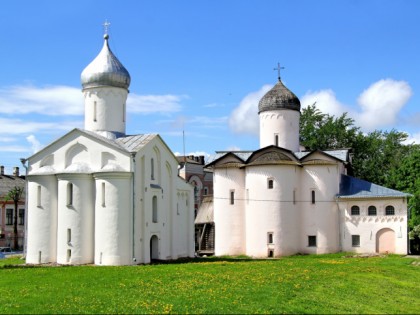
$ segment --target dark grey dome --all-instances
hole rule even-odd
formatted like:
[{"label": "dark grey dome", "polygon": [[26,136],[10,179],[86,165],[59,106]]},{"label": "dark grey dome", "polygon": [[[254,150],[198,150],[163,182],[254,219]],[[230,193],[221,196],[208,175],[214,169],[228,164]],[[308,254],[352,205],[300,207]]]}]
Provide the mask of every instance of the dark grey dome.
[{"label": "dark grey dome", "polygon": [[119,87],[128,89],[131,79],[129,74],[126,69],[112,52],[109,47],[108,42],[108,35],[104,35],[104,44],[102,49],[98,55],[83,71],[81,75],[81,82],[83,89],[102,86],[106,86]]},{"label": "dark grey dome", "polygon": [[259,103],[258,108],[259,109],[258,113],[266,111],[286,109],[294,110],[299,111],[301,106],[300,101],[296,95],[292,92],[279,80],[277,84],[269,91],[263,96]]}]

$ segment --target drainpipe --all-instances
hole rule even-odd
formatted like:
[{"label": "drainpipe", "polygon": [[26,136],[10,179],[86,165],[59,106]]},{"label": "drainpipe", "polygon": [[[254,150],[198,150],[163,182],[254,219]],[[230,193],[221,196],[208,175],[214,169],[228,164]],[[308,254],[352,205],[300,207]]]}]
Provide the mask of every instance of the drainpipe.
[{"label": "drainpipe", "polygon": [[133,165],[133,171],[132,190],[132,196],[133,194],[132,201],[132,260],[135,264],[136,261],[135,252],[135,209],[136,209],[135,205],[136,195],[135,191],[136,187],[136,180],[135,182],[136,174],[136,158],[135,160],[136,152],[132,153],[131,154]]},{"label": "drainpipe", "polygon": [[28,160],[24,158],[20,159],[22,165],[25,169],[25,201],[24,220],[24,233],[23,252],[23,258],[26,259],[27,243],[27,227],[28,207],[28,167],[26,164]]}]

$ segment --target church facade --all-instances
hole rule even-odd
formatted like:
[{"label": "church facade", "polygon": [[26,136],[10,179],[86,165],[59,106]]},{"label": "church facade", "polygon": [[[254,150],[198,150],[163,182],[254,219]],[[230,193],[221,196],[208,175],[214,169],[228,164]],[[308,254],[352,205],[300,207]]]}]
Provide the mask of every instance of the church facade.
[{"label": "church facade", "polygon": [[158,134],[126,135],[126,103],[131,76],[109,48],[108,35],[104,35],[104,47],[99,54],[82,72],[81,79],[85,103],[85,128],[71,131],[32,156],[28,158],[28,217],[26,262],[33,264],[50,263],[71,264],[126,265],[150,262],[154,259],[163,260],[194,256],[194,196],[193,187],[178,176],[178,160]]},{"label": "church facade", "polygon": [[316,254],[346,251],[361,253],[387,253],[407,254],[407,194],[370,183],[347,175],[348,168],[351,161],[349,150],[311,151],[302,151],[299,142],[300,101],[279,79],[278,83],[259,101],[260,141],[260,149],[253,151],[218,151],[207,165],[213,169],[214,187],[213,206],[215,230],[215,255],[246,255],[254,257],[276,257],[301,253]]}]

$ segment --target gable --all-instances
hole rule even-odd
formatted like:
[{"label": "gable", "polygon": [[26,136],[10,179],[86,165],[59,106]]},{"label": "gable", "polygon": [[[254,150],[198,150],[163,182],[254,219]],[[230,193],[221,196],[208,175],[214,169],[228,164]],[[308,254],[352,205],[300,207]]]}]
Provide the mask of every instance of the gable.
[{"label": "gable", "polygon": [[269,146],[271,147],[264,148],[254,152],[248,159],[246,162],[247,165],[256,165],[277,164],[293,164],[295,165],[299,163],[296,157],[289,151],[282,148],[277,147],[273,146]]},{"label": "gable", "polygon": [[74,129],[48,146],[38,152],[29,159],[29,175],[40,174],[51,174],[71,172],[72,173],[90,173],[104,171],[130,171],[130,157],[128,152],[124,152],[124,150],[116,145],[112,145],[106,141],[102,141],[100,137],[94,137],[89,134],[77,129]]},{"label": "gable", "polygon": [[302,164],[336,164],[342,162],[340,163],[344,162],[340,160],[333,156],[326,153],[322,151],[317,150],[308,154],[302,158],[301,159]]},{"label": "gable", "polygon": [[244,162],[244,161],[235,154],[232,152],[227,152],[225,153],[224,153],[220,156],[210,163],[206,165],[206,167],[213,166],[216,168],[233,167],[239,167],[243,166]]}]

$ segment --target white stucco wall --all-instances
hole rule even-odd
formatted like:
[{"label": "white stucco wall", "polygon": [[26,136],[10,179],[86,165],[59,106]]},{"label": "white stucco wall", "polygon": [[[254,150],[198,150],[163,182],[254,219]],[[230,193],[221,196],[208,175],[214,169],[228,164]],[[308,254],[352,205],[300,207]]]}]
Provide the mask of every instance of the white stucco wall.
[{"label": "white stucco wall", "polygon": [[[214,219],[216,232],[215,235],[215,255],[238,255],[246,253],[245,217],[245,172],[241,169],[232,167],[228,168],[216,168],[214,171]],[[230,194],[233,190],[235,198],[233,205],[230,201]]]},{"label": "white stucco wall", "polygon": [[92,131],[108,131],[119,132],[125,134],[126,130],[126,101],[128,93],[127,89],[106,86],[108,87],[101,87],[91,88],[84,90],[85,106],[85,129]]},{"label": "white stucco wall", "polygon": [[54,175],[42,176],[27,176],[28,182],[27,202],[28,206],[27,233],[27,247],[26,262],[32,264],[56,262],[57,244],[57,182]]},{"label": "white stucco wall", "polygon": [[[374,199],[366,200],[360,199],[340,201],[341,220],[343,223],[341,236],[342,248],[343,251],[362,253],[374,253],[378,252],[378,241],[377,237],[379,232],[384,229],[392,229],[394,236],[395,254],[407,254],[407,203],[403,198],[396,199]],[[352,246],[352,235],[360,235],[360,246]],[[395,208],[395,215],[385,215],[385,208],[390,205]],[[368,206],[375,206],[377,210],[377,215],[373,216],[368,215]],[[351,206],[358,206],[360,210],[360,215],[351,215]]]},{"label": "white stucco wall", "polygon": [[[293,203],[293,191],[300,187],[299,178],[300,168],[293,165],[263,165],[259,166],[250,166],[246,168],[246,189],[247,193],[246,200],[246,238],[247,242],[246,251],[246,255],[257,257],[267,257],[269,249],[274,250],[273,256],[290,255],[297,252],[298,240],[298,231],[297,227],[299,224],[298,202]],[[273,233],[273,243],[268,245],[268,233]],[[273,188],[269,190],[268,185],[268,179],[273,180]]]},{"label": "white stucco wall", "polygon": [[299,128],[300,112],[293,110],[284,109],[280,110],[266,111],[259,114],[260,130],[260,149],[271,145],[275,145],[275,136],[278,135],[278,146],[295,152],[299,151]]}]

